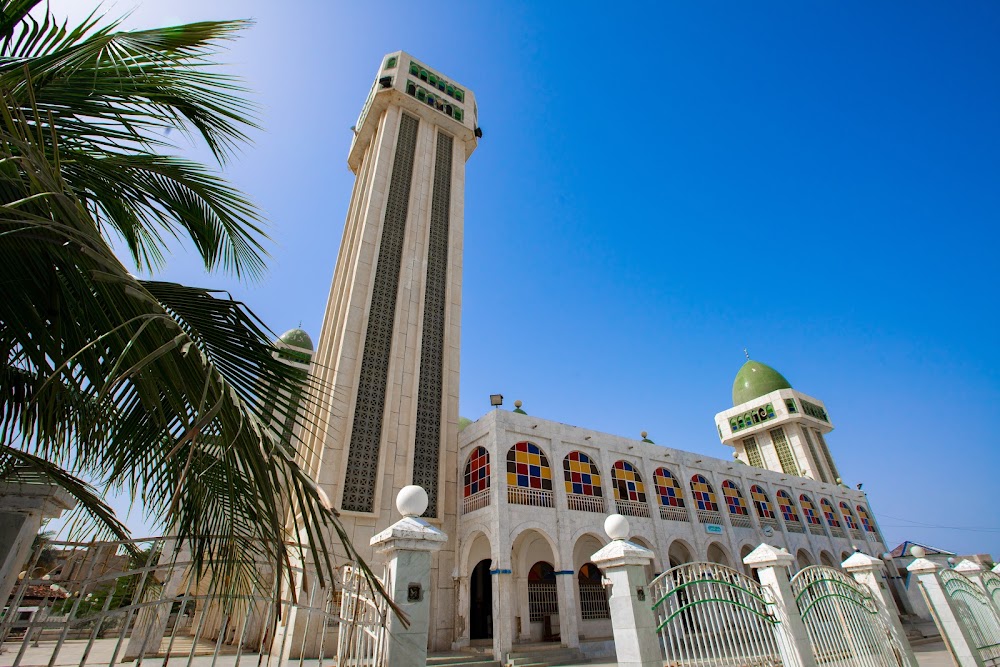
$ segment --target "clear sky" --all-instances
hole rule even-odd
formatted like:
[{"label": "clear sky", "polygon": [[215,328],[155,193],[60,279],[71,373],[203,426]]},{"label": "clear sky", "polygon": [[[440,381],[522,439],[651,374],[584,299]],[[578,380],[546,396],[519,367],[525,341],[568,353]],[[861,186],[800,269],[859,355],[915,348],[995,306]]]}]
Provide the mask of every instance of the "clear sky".
[{"label": "clear sky", "polygon": [[[354,123],[385,53],[402,48],[476,93],[484,136],[467,169],[460,412],[473,420],[489,409],[488,394],[498,391],[540,417],[633,437],[645,429],[657,443],[728,459],[732,451],[719,443],[712,415],[731,406],[731,384],[747,346],[753,358],[778,368],[796,388],[824,400],[837,429],[827,438],[846,483],[862,482],[890,546],[907,538],[959,552],[1000,552],[1000,518],[995,501],[1000,473],[1000,342],[998,336],[1000,216],[1000,5],[995,2],[552,2],[265,2],[261,0],[149,0],[105,5],[114,16],[135,8],[125,25],[145,27],[213,18],[254,17],[258,22],[221,57],[255,92],[264,129],[226,174],[266,210],[272,227],[270,274],[254,285],[203,274],[192,252],[175,256],[159,278],[230,289],[278,332],[300,324],[317,339],[353,181],[345,161]],[[94,3],[51,0],[55,13],[78,17]]]}]

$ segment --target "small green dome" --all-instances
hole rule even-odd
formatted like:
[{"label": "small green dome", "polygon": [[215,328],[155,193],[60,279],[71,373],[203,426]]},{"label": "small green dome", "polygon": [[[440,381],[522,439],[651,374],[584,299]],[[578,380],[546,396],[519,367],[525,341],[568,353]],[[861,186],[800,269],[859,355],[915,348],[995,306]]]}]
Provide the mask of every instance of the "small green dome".
[{"label": "small green dome", "polygon": [[297,328],[293,328],[281,335],[279,340],[288,345],[311,351],[314,350],[313,342],[308,334],[304,330]]},{"label": "small green dome", "polygon": [[739,369],[733,384],[732,395],[734,407],[780,389],[790,389],[791,386],[787,379],[774,369],[760,362],[749,360]]}]

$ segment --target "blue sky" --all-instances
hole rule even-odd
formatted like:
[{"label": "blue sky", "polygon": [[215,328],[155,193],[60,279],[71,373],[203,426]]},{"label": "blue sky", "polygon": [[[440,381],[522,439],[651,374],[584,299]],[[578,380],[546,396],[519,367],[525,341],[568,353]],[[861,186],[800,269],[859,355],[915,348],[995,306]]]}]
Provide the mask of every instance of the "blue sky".
[{"label": "blue sky", "polygon": [[[847,484],[862,482],[890,546],[908,538],[956,551],[1000,553],[1000,519],[996,510],[1000,404],[997,252],[1000,242],[1000,6],[993,2],[773,3],[717,2],[614,3],[350,2],[175,1],[107,5],[114,16],[136,7],[125,25],[143,27],[215,18],[255,17],[257,23],[220,58],[254,90],[264,129],[225,173],[267,211],[272,239],[270,273],[254,285],[203,274],[192,252],[178,252],[160,278],[231,289],[278,332],[299,324],[318,337],[353,179],[345,164],[351,130],[384,53],[403,49],[476,92],[484,137],[467,167],[460,413],[475,419],[488,409],[488,393],[499,392],[537,416],[632,437],[646,429],[657,443],[729,458],[713,427],[713,414],[731,406],[731,384],[747,346],[752,357],[778,368],[796,388],[824,400],[837,428],[827,439]],[[93,3],[52,1],[55,13],[79,17]],[[183,146],[185,154],[205,156],[199,147]]]}]

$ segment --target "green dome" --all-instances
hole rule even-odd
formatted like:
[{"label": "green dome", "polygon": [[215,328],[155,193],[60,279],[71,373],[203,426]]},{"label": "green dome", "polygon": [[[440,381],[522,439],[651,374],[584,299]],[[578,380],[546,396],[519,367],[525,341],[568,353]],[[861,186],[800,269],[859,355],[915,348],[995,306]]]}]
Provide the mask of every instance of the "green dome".
[{"label": "green dome", "polygon": [[749,360],[739,369],[733,384],[732,394],[734,407],[780,389],[790,389],[791,386],[787,379],[774,369],[760,362]]},{"label": "green dome", "polygon": [[309,335],[304,330],[297,328],[293,328],[281,335],[279,340],[288,345],[312,351],[314,348],[313,343]]}]

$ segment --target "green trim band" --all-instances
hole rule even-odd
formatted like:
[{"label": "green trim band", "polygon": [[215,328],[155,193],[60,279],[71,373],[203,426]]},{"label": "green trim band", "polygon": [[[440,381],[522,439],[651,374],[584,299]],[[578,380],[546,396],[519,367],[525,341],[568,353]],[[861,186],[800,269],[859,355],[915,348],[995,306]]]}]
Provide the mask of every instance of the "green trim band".
[{"label": "green trim band", "polygon": [[781,622],[768,614],[762,613],[746,605],[730,600],[719,598],[706,598],[682,606],[657,626],[656,631],[658,632],[671,621],[684,611],[698,605],[713,602],[725,603],[733,606],[742,608],[748,611],[773,625],[777,625]]},{"label": "green trim band", "polygon": [[654,603],[653,608],[654,610],[668,598],[689,586],[704,583],[714,583],[721,584],[746,593],[766,606],[770,604],[766,599],[743,587],[725,581],[714,579],[701,579],[688,582],[675,587],[669,592]]}]

